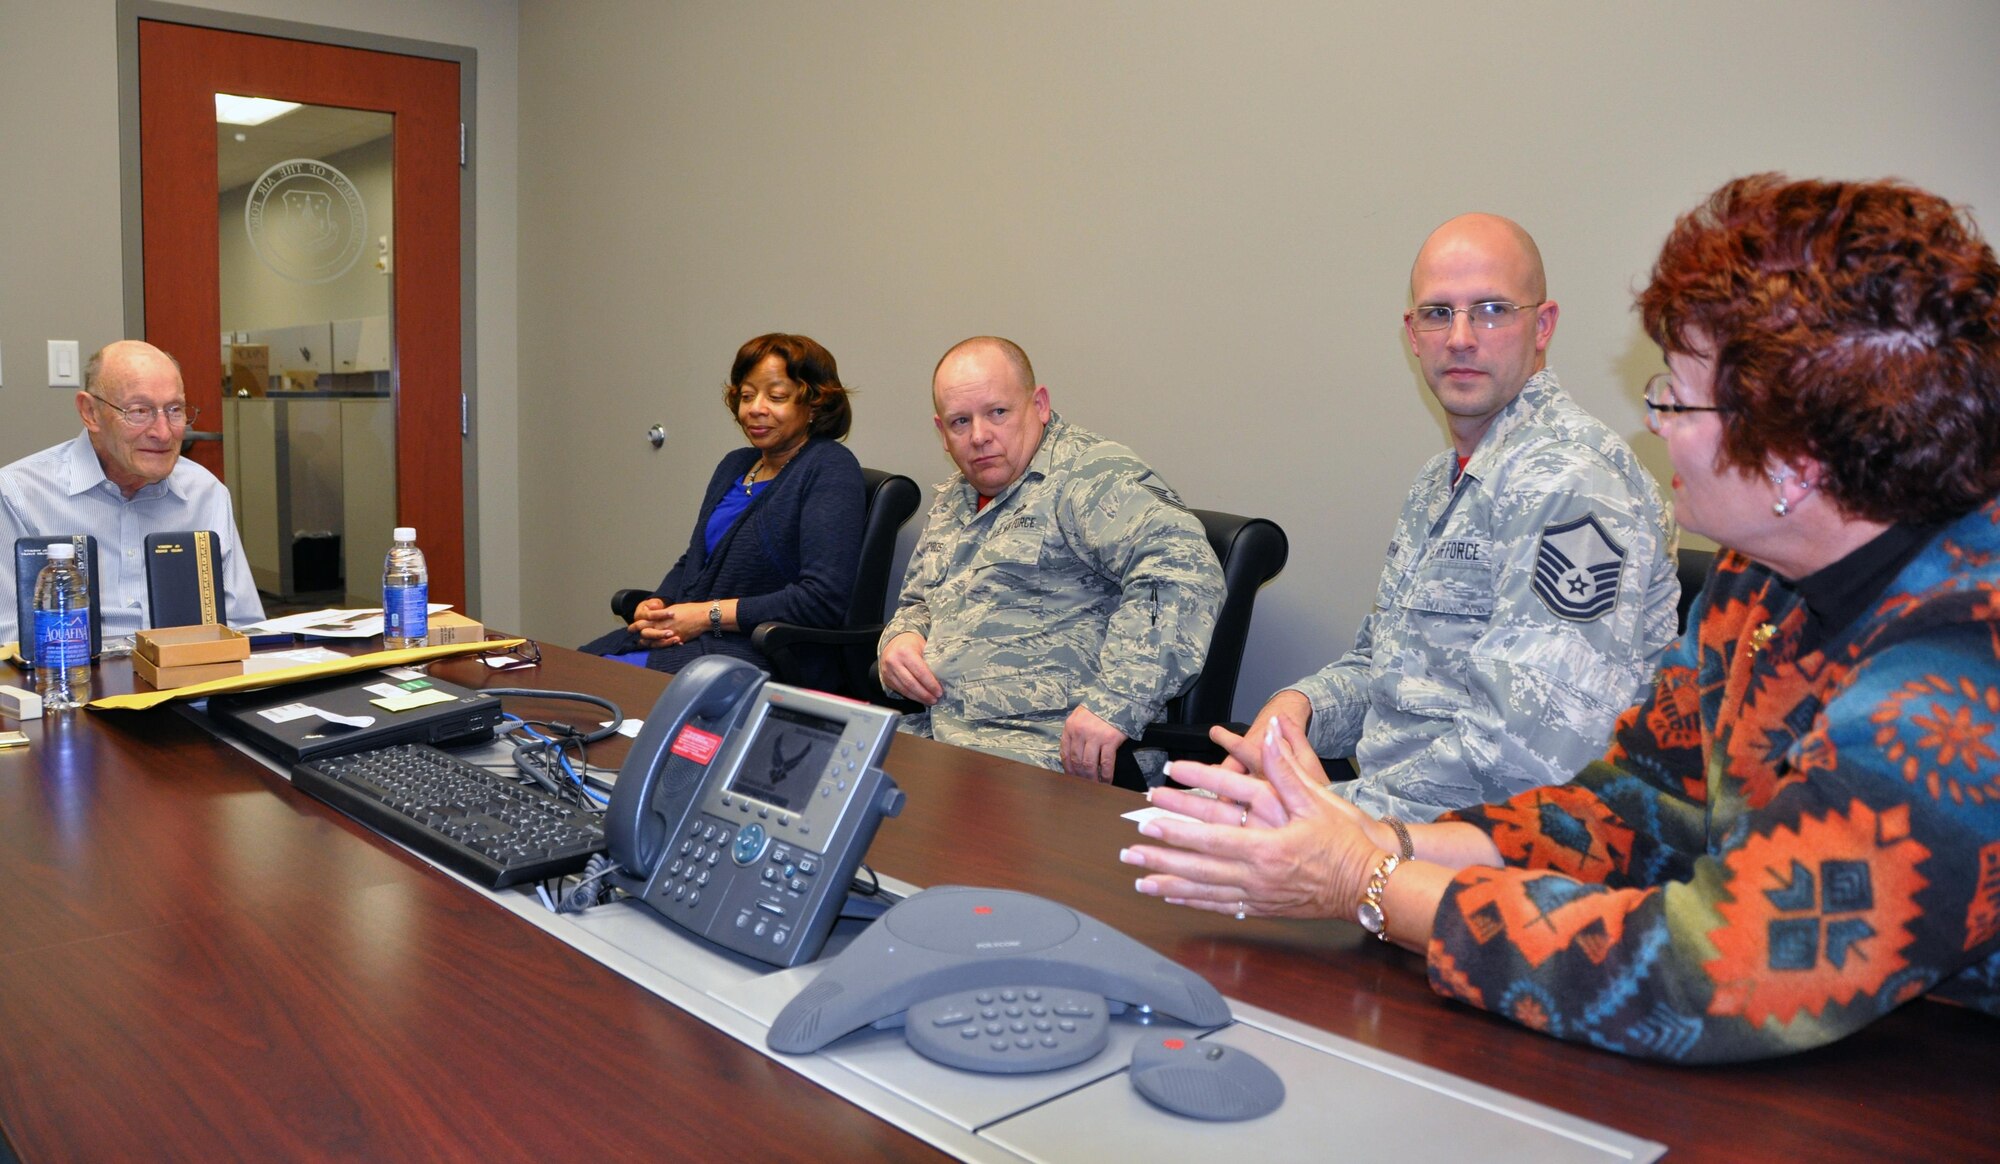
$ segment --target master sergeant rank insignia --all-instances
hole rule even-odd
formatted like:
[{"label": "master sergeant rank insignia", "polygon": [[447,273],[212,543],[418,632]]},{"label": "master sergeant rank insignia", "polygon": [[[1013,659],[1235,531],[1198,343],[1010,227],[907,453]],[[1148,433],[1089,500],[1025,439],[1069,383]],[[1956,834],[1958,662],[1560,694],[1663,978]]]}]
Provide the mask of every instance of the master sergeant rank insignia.
[{"label": "master sergeant rank insignia", "polygon": [[1532,589],[1553,614],[1570,621],[1593,621],[1616,608],[1625,549],[1609,536],[1592,513],[1581,518],[1545,528],[1540,537]]}]

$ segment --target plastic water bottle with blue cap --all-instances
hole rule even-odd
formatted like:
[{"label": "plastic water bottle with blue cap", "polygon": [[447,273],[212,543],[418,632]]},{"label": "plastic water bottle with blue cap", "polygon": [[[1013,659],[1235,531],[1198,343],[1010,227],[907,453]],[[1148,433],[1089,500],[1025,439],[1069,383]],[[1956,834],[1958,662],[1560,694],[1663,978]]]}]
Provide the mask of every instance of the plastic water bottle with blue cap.
[{"label": "plastic water bottle with blue cap", "polygon": [[422,552],[415,544],[416,532],[413,527],[396,527],[393,531],[393,542],[385,561],[383,585],[383,604],[384,618],[383,643],[385,650],[428,646],[428,575],[426,562]]},{"label": "plastic water bottle with blue cap", "polygon": [[34,652],[36,685],[45,713],[88,704],[91,697],[90,647],[91,635],[88,587],[75,559],[75,545],[57,541],[48,546],[46,563],[37,577],[34,602]]}]

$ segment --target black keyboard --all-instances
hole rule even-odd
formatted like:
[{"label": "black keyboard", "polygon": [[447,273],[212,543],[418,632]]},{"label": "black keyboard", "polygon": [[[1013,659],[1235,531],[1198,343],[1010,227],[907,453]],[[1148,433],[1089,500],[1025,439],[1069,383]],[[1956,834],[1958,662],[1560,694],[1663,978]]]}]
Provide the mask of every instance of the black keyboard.
[{"label": "black keyboard", "polygon": [[491,889],[566,875],[582,869],[592,855],[606,849],[600,817],[532,786],[525,785],[424,744],[405,744],[310,761],[293,767],[292,784],[426,856]]}]

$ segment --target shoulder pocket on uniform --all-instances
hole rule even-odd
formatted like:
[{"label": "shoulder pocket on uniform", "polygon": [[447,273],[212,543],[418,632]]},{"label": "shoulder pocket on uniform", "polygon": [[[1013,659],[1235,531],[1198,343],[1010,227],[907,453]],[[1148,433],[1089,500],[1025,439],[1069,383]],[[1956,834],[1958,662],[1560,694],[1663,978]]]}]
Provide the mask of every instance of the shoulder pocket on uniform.
[{"label": "shoulder pocket on uniform", "polygon": [[1004,528],[990,532],[973,555],[970,567],[978,585],[1002,588],[1014,596],[1039,595],[1043,538],[1040,518],[1031,515]]}]

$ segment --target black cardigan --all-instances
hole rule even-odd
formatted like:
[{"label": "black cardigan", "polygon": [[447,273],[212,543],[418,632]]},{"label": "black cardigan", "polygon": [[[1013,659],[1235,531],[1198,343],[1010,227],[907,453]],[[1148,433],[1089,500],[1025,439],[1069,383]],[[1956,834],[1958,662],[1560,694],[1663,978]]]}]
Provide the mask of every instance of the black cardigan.
[{"label": "black cardigan", "polygon": [[[704,529],[725,491],[736,486],[759,454],[755,448],[736,449],[723,457],[709,483],[686,550],[653,593],[670,603],[736,598],[738,631],[710,632],[676,646],[651,650],[646,664],[654,669],[676,672],[697,656],[714,653],[732,655],[765,665],[748,640],[751,629],[766,621],[781,621],[821,627],[840,625],[846,617],[865,523],[865,489],[857,459],[841,442],[813,437],[752,502],[710,556]],[[647,649],[638,635],[622,628],[586,644],[582,650],[603,656]],[[803,659],[809,682],[822,686],[837,680],[833,659]]]}]

